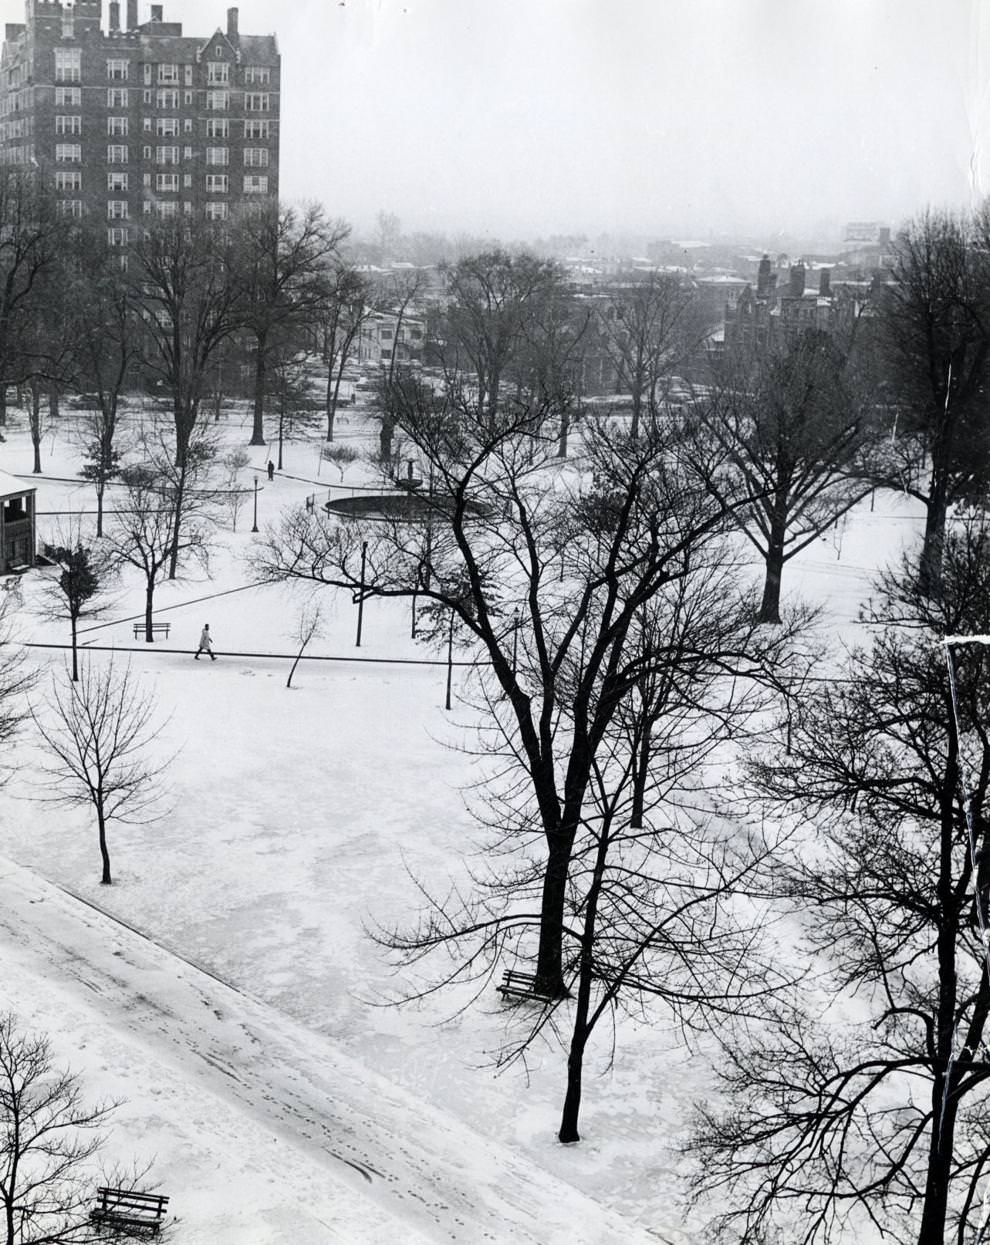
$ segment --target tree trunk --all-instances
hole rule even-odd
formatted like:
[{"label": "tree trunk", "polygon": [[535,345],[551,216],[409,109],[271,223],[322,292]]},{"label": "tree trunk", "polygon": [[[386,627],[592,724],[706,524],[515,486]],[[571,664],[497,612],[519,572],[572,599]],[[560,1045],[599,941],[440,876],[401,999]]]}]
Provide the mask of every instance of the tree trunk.
[{"label": "tree trunk", "polygon": [[52,419],[57,419],[60,414],[60,396],[58,386],[52,386],[49,391],[49,413]]},{"label": "tree trunk", "polygon": [[392,455],[392,450],[394,430],[394,422],[390,415],[383,413],[381,417],[381,425],[379,439],[380,456],[383,462],[390,462]]},{"label": "tree trunk", "polygon": [[78,682],[78,666],[77,643],[77,618],[75,612],[70,612],[71,639],[72,661],[72,670],[71,677],[73,682]]},{"label": "tree trunk", "polygon": [[152,629],[153,615],[154,585],[154,581],[149,579],[146,586],[145,627],[145,643],[153,643],[153,633]]},{"label": "tree trunk", "polygon": [[566,458],[568,454],[568,438],[570,426],[570,418],[568,412],[563,412],[561,416],[560,429],[557,452],[557,458],[562,459]]},{"label": "tree trunk", "polygon": [[565,997],[567,992],[563,978],[562,963],[562,931],[566,898],[567,881],[574,838],[574,830],[559,829],[548,835],[548,850],[542,890],[539,947],[535,977],[538,991],[552,997]]},{"label": "tree trunk", "polygon": [[96,486],[97,504],[97,512],[96,535],[98,539],[103,536],[104,504],[105,482],[102,478],[98,478]]},{"label": "tree trunk", "polygon": [[568,1055],[567,1084],[558,1137],[561,1143],[580,1142],[579,1117],[582,1094],[583,1060],[591,1029],[589,1022],[597,924],[597,911],[603,886],[610,838],[606,828],[599,838],[596,853],[595,870],[589,890],[581,941],[578,988],[571,1044]]},{"label": "tree trunk", "polygon": [[642,388],[640,384],[635,384],[632,389],[632,415],[630,427],[630,437],[634,440],[638,438],[640,430],[642,407]]},{"label": "tree trunk", "polygon": [[947,509],[948,481],[947,472],[941,464],[933,464],[927,507],[925,530],[919,568],[919,587],[925,596],[936,600],[940,597],[942,588],[942,569]]},{"label": "tree trunk", "polygon": [[7,386],[0,383],[0,428],[6,427],[7,421]]},{"label": "tree trunk", "polygon": [[637,757],[633,776],[632,806],[630,820],[630,828],[636,830],[642,829],[645,815],[645,794],[647,786],[651,748],[651,724],[644,720],[642,737],[637,748]]},{"label": "tree trunk", "polygon": [[31,405],[30,432],[33,449],[33,473],[38,474],[42,473],[41,458],[41,393],[37,387],[32,386],[31,393]]},{"label": "tree trunk", "polygon": [[99,835],[99,841],[102,863],[102,870],[101,885],[112,885],[112,880],[106,834],[106,824],[102,802],[102,793],[97,792],[97,811]]},{"label": "tree trunk", "polygon": [[263,337],[259,337],[256,344],[255,359],[255,382],[252,438],[250,442],[251,446],[262,446],[266,444],[264,436],[264,401],[267,367],[267,343]]},{"label": "tree trunk", "polygon": [[774,499],[770,516],[769,534],[765,559],[766,570],[763,597],[758,618],[758,623],[771,624],[780,624],[780,605],[781,585],[784,562],[784,546],[787,532],[788,514],[787,492],[782,486]]}]

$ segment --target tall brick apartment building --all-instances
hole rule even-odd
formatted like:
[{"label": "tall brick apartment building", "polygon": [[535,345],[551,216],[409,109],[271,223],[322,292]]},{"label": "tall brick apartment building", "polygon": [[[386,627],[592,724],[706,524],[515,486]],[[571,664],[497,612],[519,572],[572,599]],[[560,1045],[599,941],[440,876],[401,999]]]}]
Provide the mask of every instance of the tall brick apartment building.
[{"label": "tall brick apartment building", "polygon": [[0,162],[35,167],[56,193],[61,211],[75,217],[89,212],[106,219],[110,244],[124,246],[142,217],[192,215],[224,220],[240,204],[278,195],[280,90],[280,57],[275,36],[241,35],[237,8],[228,9],[226,28],[204,38],[184,37],[181,23],[165,22],[162,4],[150,4],[150,19],[139,23],[139,0],[126,0],[126,27],[122,27],[120,0],[109,0],[109,31],[102,30],[102,0],[27,0],[24,24],[7,24],[0,62]]}]

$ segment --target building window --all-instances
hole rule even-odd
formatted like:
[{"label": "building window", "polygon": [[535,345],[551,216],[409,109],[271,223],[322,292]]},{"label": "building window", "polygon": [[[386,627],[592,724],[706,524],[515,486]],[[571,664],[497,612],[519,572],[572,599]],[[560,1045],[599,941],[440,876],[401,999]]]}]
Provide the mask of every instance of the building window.
[{"label": "building window", "polygon": [[127,200],[109,200],[107,203],[107,216],[111,219],[127,219],[129,215]]},{"label": "building window", "polygon": [[193,120],[188,118],[184,120],[184,134],[191,134],[193,131]]},{"label": "building window", "polygon": [[128,137],[129,121],[127,117],[112,117],[107,118],[108,136],[115,137]]},{"label": "building window", "polygon": [[125,227],[112,227],[108,229],[108,244],[112,247],[117,247],[126,245],[128,241],[128,229]]},{"label": "building window", "polygon": [[61,29],[63,38],[73,38],[75,33],[74,26],[74,11],[70,9],[68,10],[63,10]]},{"label": "building window", "polygon": [[160,137],[177,137],[179,133],[179,122],[178,118],[156,118],[155,132]]},{"label": "building window", "polygon": [[129,185],[129,177],[127,172],[112,172],[107,174],[107,188],[109,192],[119,191],[127,192]]},{"label": "building window", "polygon": [[258,175],[245,175],[243,181],[243,194],[267,194],[269,181],[268,176]]},{"label": "building window", "polygon": [[179,91],[172,89],[158,89],[156,93],[156,108],[164,109],[175,111],[179,109]]},{"label": "building window", "polygon": [[212,111],[227,110],[229,106],[229,93],[225,91],[206,91],[206,109]]},{"label": "building window", "polygon": [[81,191],[82,187],[82,176],[81,172],[74,171],[70,172],[66,171],[61,171],[55,173],[55,185],[56,191],[64,192],[69,191]]},{"label": "building window", "polygon": [[194,102],[194,92],[190,91],[186,91],[184,94],[184,101],[186,106],[191,106]]},{"label": "building window", "polygon": [[107,88],[107,108],[128,108],[128,88]]},{"label": "building window", "polygon": [[160,192],[173,193],[178,192],[179,188],[179,174],[166,174],[160,173],[156,175],[155,189]]},{"label": "building window", "polygon": [[143,158],[146,160],[151,160],[153,155],[153,148],[146,144],[143,148]]},{"label": "building window", "polygon": [[184,78],[185,86],[189,87],[193,86],[194,78],[194,68],[190,63],[184,66]]},{"label": "building window", "polygon": [[266,140],[270,138],[270,127],[271,123],[267,120],[255,119],[249,119],[244,121],[244,137],[248,140]]},{"label": "building window", "polygon": [[246,66],[244,73],[244,81],[246,85],[252,86],[269,85],[271,76],[269,67],[253,66]]},{"label": "building window", "polygon": [[57,210],[60,215],[81,218],[83,214],[83,202],[80,200],[59,200],[56,205]]},{"label": "building window", "polygon": [[266,93],[246,92],[244,98],[244,103],[245,111],[252,112],[266,112],[270,111],[270,95]]},{"label": "building window", "polygon": [[228,175],[211,174],[206,175],[206,187],[207,193],[228,193],[229,183]]},{"label": "building window", "polygon": [[55,106],[62,106],[81,107],[81,88],[77,87],[55,87]]},{"label": "building window", "polygon": [[55,83],[79,83],[81,79],[81,49],[55,49]]},{"label": "building window", "polygon": [[220,138],[227,139],[229,135],[230,122],[225,118],[221,119],[217,118],[209,118],[206,123],[206,134],[208,138]]},{"label": "building window", "polygon": [[225,62],[209,62],[207,68],[208,69],[207,78],[208,85],[213,86],[224,86],[228,84],[230,79],[230,66]]},{"label": "building window", "polygon": [[114,81],[127,81],[129,77],[129,63],[127,60],[115,59],[107,60],[107,79]]},{"label": "building window", "polygon": [[82,131],[82,118],[78,115],[56,115],[55,120],[55,131],[56,135],[80,135]]},{"label": "building window", "polygon": [[177,86],[179,83],[179,66],[176,64],[163,64],[158,65],[158,83],[164,85],[173,85]]},{"label": "building window", "polygon": [[107,149],[107,162],[111,164],[128,162],[128,147],[125,145],[109,145]]},{"label": "building window", "polygon": [[228,216],[228,204],[222,201],[208,201],[205,206],[205,215],[207,220],[216,221],[226,220]]},{"label": "building window", "polygon": [[143,78],[145,85],[151,85],[153,78],[153,66],[149,63],[145,63],[143,67]]},{"label": "building window", "polygon": [[224,166],[229,164],[229,149],[225,147],[206,147],[206,164],[209,166]]},{"label": "building window", "polygon": [[82,159],[82,151],[81,144],[56,144],[55,153],[56,162],[64,162],[81,163]]},{"label": "building window", "polygon": [[153,119],[147,116],[143,118],[143,128],[144,132],[151,133],[153,129]]},{"label": "building window", "polygon": [[143,91],[143,103],[148,106],[152,105],[153,99],[153,92],[147,89]]},{"label": "building window", "polygon": [[177,217],[178,204],[174,201],[165,201],[156,204],[157,215],[162,219],[171,219]]},{"label": "building window", "polygon": [[157,146],[155,152],[155,161],[159,164],[179,164],[179,148],[176,146]]},{"label": "building window", "polygon": [[243,151],[243,162],[245,167],[250,167],[267,168],[269,165],[269,151],[265,148],[245,148]]},{"label": "building window", "polygon": [[183,189],[191,189],[193,185],[193,178],[191,174],[183,174]]},{"label": "building window", "polygon": [[150,189],[152,184],[152,174],[149,172],[143,174],[143,187]]}]

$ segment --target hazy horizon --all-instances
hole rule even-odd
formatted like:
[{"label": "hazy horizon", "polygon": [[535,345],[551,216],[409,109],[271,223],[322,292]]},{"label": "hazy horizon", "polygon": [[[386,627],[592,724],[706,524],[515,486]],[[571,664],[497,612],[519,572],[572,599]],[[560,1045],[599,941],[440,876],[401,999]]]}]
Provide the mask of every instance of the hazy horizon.
[{"label": "hazy horizon", "polygon": [[[371,232],[379,209],[398,214],[404,231],[460,232],[516,239],[565,234],[698,238],[722,237],[838,239],[847,220],[877,220],[894,226],[929,204],[965,208],[980,192],[986,91],[978,92],[990,23],[973,0],[721,0],[314,0],[241,0],[240,29],[247,34],[277,33],[283,60],[282,196],[289,200],[318,199],[362,233]],[[164,0],[166,20],[183,21],[186,34],[207,36],[226,23],[226,0]],[[0,0],[3,21],[24,21],[24,0]]]}]

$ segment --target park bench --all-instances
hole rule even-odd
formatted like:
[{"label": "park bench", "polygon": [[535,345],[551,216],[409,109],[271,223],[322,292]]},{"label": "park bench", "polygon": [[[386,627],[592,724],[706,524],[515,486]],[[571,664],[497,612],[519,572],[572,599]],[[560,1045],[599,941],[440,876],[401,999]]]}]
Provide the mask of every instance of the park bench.
[{"label": "park bench", "polygon": [[[168,638],[170,633],[170,622],[152,622],[151,627],[152,637],[161,636]],[[146,627],[144,622],[136,622],[133,626],[134,636],[137,638],[145,634]]]},{"label": "park bench", "polygon": [[97,1191],[97,1205],[90,1213],[90,1220],[115,1228],[120,1228],[123,1235],[139,1235],[158,1236],[161,1226],[161,1222],[167,1212],[168,1197],[160,1195],[115,1188],[100,1187]]},{"label": "park bench", "polygon": [[536,988],[536,975],[512,969],[506,969],[503,974],[502,982],[496,988],[504,999],[515,998],[542,1001],[546,1001],[554,997]]}]

